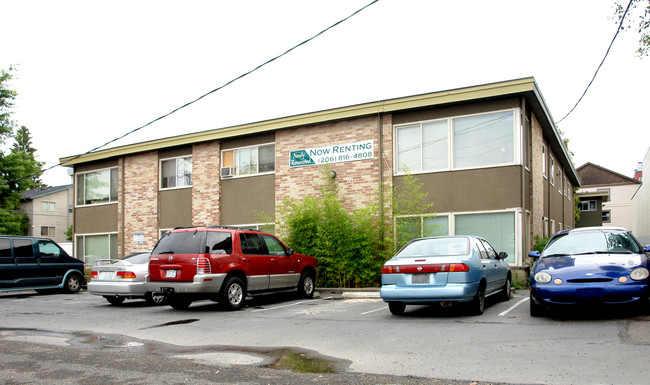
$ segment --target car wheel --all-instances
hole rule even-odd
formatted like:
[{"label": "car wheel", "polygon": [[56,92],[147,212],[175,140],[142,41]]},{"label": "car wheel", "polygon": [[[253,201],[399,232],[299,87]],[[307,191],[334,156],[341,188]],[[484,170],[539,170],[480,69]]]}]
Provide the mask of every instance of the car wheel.
[{"label": "car wheel", "polygon": [[501,300],[504,301],[509,301],[511,298],[511,278],[512,277],[508,276],[504,285],[501,295]]},{"label": "car wheel", "polygon": [[122,304],[125,300],[125,298],[124,297],[110,296],[104,296],[104,297],[110,304],[114,305],[118,305]]},{"label": "car wheel", "polygon": [[485,305],[485,288],[483,284],[480,284],[476,294],[474,298],[470,303],[470,309],[473,315],[482,315],[484,311]]},{"label": "car wheel", "polygon": [[145,295],[145,300],[148,304],[155,305],[162,305],[166,303],[166,297],[165,295],[161,293],[157,293],[147,292]]},{"label": "car wheel", "polygon": [[225,308],[229,310],[238,310],[242,308],[244,304],[246,290],[243,281],[239,277],[233,276],[228,278],[224,286],[220,295],[220,305]]},{"label": "car wheel", "polygon": [[80,275],[76,274],[70,274],[66,279],[64,285],[64,290],[69,293],[74,293],[78,292],[81,288],[82,284],[82,279]]},{"label": "car wheel", "polygon": [[315,288],[315,284],[313,274],[309,272],[303,272],[300,279],[298,286],[298,291],[300,296],[304,298],[312,298],[314,294]]},{"label": "car wheel", "polygon": [[185,296],[179,295],[174,295],[168,298],[167,297],[168,304],[173,308],[179,310],[185,310],[191,305],[192,301],[191,299]]},{"label": "car wheel", "polygon": [[533,299],[531,295],[529,301],[530,309],[530,313],[531,317],[539,317],[543,316],[547,313],[546,312],[545,308],[541,305],[537,304]]},{"label": "car wheel", "polygon": [[406,304],[402,302],[388,302],[388,306],[390,311],[393,315],[400,315],[404,313],[406,306]]}]

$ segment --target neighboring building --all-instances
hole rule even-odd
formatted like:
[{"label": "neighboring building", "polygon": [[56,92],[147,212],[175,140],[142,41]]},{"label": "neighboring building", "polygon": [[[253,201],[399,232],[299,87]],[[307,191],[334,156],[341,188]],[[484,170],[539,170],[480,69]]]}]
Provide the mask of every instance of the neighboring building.
[{"label": "neighboring building", "polygon": [[[430,213],[400,218],[418,226],[422,235],[437,234],[474,234],[486,237],[494,247],[509,254],[508,261],[515,266],[525,266],[536,235],[547,236],[558,230],[574,227],[574,187],[579,185],[576,171],[533,77],[516,80],[380,101],[161,139],[62,158],[62,164],[74,167],[75,199],[75,256],[88,260],[100,257],[117,257],[136,250],[151,249],[163,231],[178,226],[203,225],[230,225],[265,226],[259,212],[272,219],[283,199],[314,195],[323,164],[327,164],[336,177],[349,209],[366,205],[378,196],[377,189],[402,188],[406,170],[418,177],[434,206]],[[390,202],[382,201],[383,213],[391,218]]]},{"label": "neighboring building", "polygon": [[623,227],[632,231],[632,197],[640,186],[640,182],[632,178],[625,176],[592,163],[587,163],[577,168],[577,172],[580,179],[581,188],[576,192],[581,201],[580,219],[577,227],[606,225]]},{"label": "neighboring building", "polygon": [[639,162],[639,163],[634,171],[634,180],[638,180],[639,182],[643,182],[643,162]]},{"label": "neighboring building", "polygon": [[[632,198],[632,206],[633,216],[632,231],[635,236],[641,241],[643,245],[650,245],[650,185],[643,182]],[[650,175],[650,148],[649,148],[642,163],[643,167],[643,173],[646,175]]]},{"label": "neighboring building", "polygon": [[59,244],[69,242],[65,233],[73,223],[73,185],[64,185],[60,186],[47,187],[40,189],[30,190],[23,193],[21,198],[20,211],[28,216],[30,225],[27,235],[32,236],[41,236],[50,238]]}]

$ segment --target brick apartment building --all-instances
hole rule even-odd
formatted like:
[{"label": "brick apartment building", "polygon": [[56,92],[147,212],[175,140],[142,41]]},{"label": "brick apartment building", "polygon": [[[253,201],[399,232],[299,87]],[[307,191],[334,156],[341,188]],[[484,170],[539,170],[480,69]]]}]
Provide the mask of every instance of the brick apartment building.
[{"label": "brick apartment building", "polygon": [[[498,249],[509,253],[508,261],[515,266],[525,266],[535,235],[546,236],[556,231],[574,226],[573,189],[580,181],[533,77],[515,80],[355,105],[128,145],[60,159],[63,164],[74,168],[75,202],[75,256],[89,261],[95,258],[117,257],[133,251],[151,249],[163,231],[178,226],[203,225],[235,225],[262,226],[259,213],[272,218],[278,205],[287,197],[297,198],[316,193],[316,184],[324,164],[334,172],[345,199],[351,206],[364,206],[376,197],[377,187],[401,189],[406,170],[418,178],[434,205],[432,213],[402,218],[419,227],[421,234],[476,234],[485,236]],[[389,202],[382,202],[387,215],[391,215]]]}]

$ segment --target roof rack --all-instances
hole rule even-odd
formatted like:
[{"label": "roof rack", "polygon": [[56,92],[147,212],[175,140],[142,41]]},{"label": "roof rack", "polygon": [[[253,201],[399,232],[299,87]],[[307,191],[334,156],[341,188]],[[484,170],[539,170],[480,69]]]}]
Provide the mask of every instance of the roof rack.
[{"label": "roof rack", "polygon": [[261,230],[247,227],[239,226],[214,225],[211,225],[207,226],[182,226],[173,228],[173,230],[180,229],[186,229],[197,228],[201,227],[211,229],[215,228],[222,229],[240,230],[255,231],[263,231]]}]

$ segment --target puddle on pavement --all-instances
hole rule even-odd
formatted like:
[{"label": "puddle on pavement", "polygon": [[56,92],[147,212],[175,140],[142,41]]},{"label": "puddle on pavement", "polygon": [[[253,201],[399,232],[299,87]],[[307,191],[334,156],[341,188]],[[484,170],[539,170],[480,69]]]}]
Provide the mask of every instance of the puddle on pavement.
[{"label": "puddle on pavement", "polygon": [[[250,365],[290,371],[298,373],[311,373],[322,374],[344,372],[351,365],[350,361],[321,355],[313,351],[288,347],[284,348],[272,348],[242,347],[225,345],[195,346],[190,347],[174,345],[153,341],[140,340],[121,335],[99,334],[84,332],[66,332],[35,329],[16,329],[0,328],[0,341],[3,339],[72,347],[89,350],[120,349],[132,353],[165,357],[181,357],[185,359],[195,359],[199,362],[206,364],[219,365]],[[174,321],[166,324],[153,326],[158,327],[173,325],[181,323],[189,323],[197,321],[193,320]]]}]

